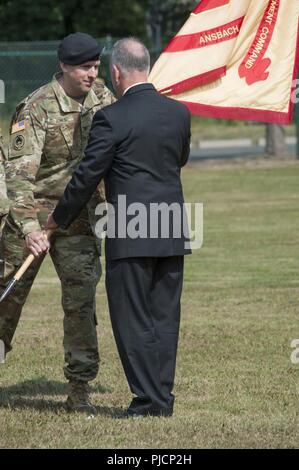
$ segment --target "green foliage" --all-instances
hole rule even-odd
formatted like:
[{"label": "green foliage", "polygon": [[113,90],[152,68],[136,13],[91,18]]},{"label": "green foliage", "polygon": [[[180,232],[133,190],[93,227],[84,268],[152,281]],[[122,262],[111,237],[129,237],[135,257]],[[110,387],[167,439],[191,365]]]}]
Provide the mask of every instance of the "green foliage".
[{"label": "green foliage", "polygon": [[111,0],[107,1],[91,0],[80,1],[76,0],[45,0],[41,2],[32,2],[32,0],[11,0],[3,2],[0,6],[0,25],[6,25],[0,28],[0,41],[9,41],[56,40],[76,31],[83,31],[98,37],[108,35],[122,36],[132,34],[145,37],[145,13],[142,7],[142,2],[131,0]]},{"label": "green foliage", "polygon": [[134,35],[144,39],[148,36],[153,39],[158,31],[166,40],[177,32],[198,1],[194,0],[166,0],[162,2],[158,0],[112,0],[106,1],[100,0],[86,0],[82,2],[78,0],[43,0],[43,2],[32,2],[32,0],[7,0],[0,3],[0,41],[22,41],[45,40],[56,40],[76,31],[83,31],[98,37],[109,35],[120,36]]},{"label": "green foliage", "polygon": [[162,2],[159,0],[144,0],[147,7],[147,12],[146,16],[147,20],[148,33],[153,43],[158,51],[175,35],[185,22],[191,12],[199,2],[195,0],[165,0]]}]

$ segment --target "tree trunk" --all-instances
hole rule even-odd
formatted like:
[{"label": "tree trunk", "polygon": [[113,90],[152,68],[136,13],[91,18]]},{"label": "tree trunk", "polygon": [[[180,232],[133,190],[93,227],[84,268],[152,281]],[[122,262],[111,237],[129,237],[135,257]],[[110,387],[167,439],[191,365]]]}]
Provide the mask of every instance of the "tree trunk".
[{"label": "tree trunk", "polygon": [[269,156],[284,157],[287,153],[287,146],[285,140],[285,133],[283,125],[271,124],[267,124],[266,129],[266,152]]},{"label": "tree trunk", "polygon": [[75,22],[75,18],[76,14],[80,11],[81,5],[79,0],[69,1],[62,9],[63,14],[64,34],[64,36],[68,36],[68,35],[73,33],[76,31]]},{"label": "tree trunk", "polygon": [[298,103],[295,107],[294,118],[295,127],[296,131],[296,154],[298,160],[299,158],[299,108]]},{"label": "tree trunk", "polygon": [[154,45],[155,51],[155,60],[159,56],[162,50],[162,39],[161,18],[161,14],[158,8],[154,7],[150,8],[146,15],[146,24],[148,36],[151,40]]},{"label": "tree trunk", "polygon": [[72,15],[68,14],[66,14],[63,16],[64,30],[64,37],[69,35],[70,34],[74,33],[74,26],[73,19]]}]

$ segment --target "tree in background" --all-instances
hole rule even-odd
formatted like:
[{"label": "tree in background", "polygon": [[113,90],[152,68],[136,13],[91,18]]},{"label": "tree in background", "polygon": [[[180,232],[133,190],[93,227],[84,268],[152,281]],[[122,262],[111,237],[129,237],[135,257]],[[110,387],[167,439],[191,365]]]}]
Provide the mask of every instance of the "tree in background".
[{"label": "tree in background", "polygon": [[134,35],[145,39],[147,36],[160,51],[162,44],[177,32],[198,2],[197,0],[108,0],[86,0],[82,2],[78,0],[44,0],[40,2],[34,2],[30,0],[3,0],[0,4],[0,41],[33,41],[56,40],[76,31],[86,32],[96,37],[109,36],[119,37]]},{"label": "tree in background", "polygon": [[0,41],[35,41],[58,40],[67,35],[76,31],[86,32],[96,37],[111,35],[117,37],[132,34],[144,38],[146,33],[144,2],[135,0],[111,0],[107,1],[95,0],[86,0],[82,2],[78,0],[43,0],[43,2],[34,2],[30,0],[5,0],[0,3]]},{"label": "tree in background", "polygon": [[146,9],[146,16],[147,34],[151,41],[151,42],[158,54],[166,43],[175,35],[185,22],[191,12],[199,2],[196,0],[164,0],[163,2],[159,0],[145,0],[144,2]]},{"label": "tree in background", "polygon": [[287,154],[287,147],[285,139],[285,131],[284,126],[275,124],[266,124],[266,151],[267,155],[271,156],[282,157]]}]

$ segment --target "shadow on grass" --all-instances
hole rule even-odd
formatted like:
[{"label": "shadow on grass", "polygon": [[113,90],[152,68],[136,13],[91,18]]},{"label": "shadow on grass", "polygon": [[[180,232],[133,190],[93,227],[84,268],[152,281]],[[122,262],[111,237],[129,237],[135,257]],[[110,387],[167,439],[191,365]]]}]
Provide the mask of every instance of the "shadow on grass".
[{"label": "shadow on grass", "polygon": [[[83,416],[83,413],[78,413],[70,412],[66,410],[64,401],[51,401],[44,399],[31,399],[19,397],[5,400],[7,399],[2,400],[0,394],[0,408],[6,408],[12,411],[25,410],[31,409],[35,410],[39,412],[50,412],[61,415],[63,413],[67,416],[74,416],[79,414]],[[110,418],[114,418],[120,415],[124,412],[123,408],[118,407],[96,406],[96,416],[100,416]]]},{"label": "shadow on grass", "polygon": [[[68,390],[68,386],[67,382],[60,382],[46,379],[45,377],[41,377],[36,379],[27,380],[5,388],[0,389],[0,400],[2,394],[10,395],[27,396],[33,397],[41,394],[48,395],[60,395],[67,394]],[[91,385],[91,393],[108,393],[112,391],[99,385]]]},{"label": "shadow on grass", "polygon": [[[16,408],[21,409],[35,409],[39,411],[49,411],[57,413],[65,410],[65,401],[68,390],[68,384],[65,382],[52,381],[42,377],[37,379],[27,380],[5,388],[0,388],[0,408],[8,408],[12,410]],[[96,406],[97,414],[109,417],[113,417],[117,414],[121,413],[124,409]],[[91,386],[91,393],[104,393],[110,392],[110,390],[99,385]],[[64,395],[65,399],[61,401],[48,400],[48,395]],[[44,394],[47,398],[33,398]]]}]

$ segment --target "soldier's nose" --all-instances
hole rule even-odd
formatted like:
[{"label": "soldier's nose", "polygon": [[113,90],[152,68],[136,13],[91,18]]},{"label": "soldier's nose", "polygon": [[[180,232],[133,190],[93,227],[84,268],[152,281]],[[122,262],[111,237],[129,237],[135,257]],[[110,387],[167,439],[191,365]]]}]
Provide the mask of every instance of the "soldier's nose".
[{"label": "soldier's nose", "polygon": [[96,68],[92,69],[91,68],[89,75],[90,77],[95,78],[97,77],[98,73],[98,69]]}]

